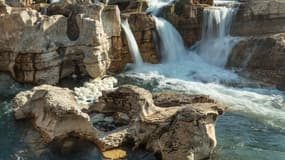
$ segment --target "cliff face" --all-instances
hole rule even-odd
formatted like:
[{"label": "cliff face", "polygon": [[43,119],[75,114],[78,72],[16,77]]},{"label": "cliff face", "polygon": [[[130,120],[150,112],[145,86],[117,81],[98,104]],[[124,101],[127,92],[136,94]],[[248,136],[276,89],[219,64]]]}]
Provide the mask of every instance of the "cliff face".
[{"label": "cliff face", "polygon": [[[1,32],[0,39],[0,48],[1,64],[0,71],[9,72],[13,78],[20,82],[39,83],[44,83],[55,84],[62,78],[71,74],[82,74],[86,73],[94,78],[103,75],[106,71],[110,63],[108,54],[109,48],[107,37],[103,29],[102,21],[100,17],[104,7],[99,5],[88,5],[75,7],[68,10],[63,10],[71,13],[69,17],[59,14],[48,16],[42,15],[37,11],[27,8],[13,8],[2,4],[0,8],[1,12],[0,21]],[[80,9],[85,10],[85,13],[80,12]]]},{"label": "cliff face", "polygon": [[[63,2],[46,5],[47,9],[47,15],[43,15],[39,12],[28,7],[13,8],[1,2],[0,11],[1,12],[0,21],[2,34],[0,36],[0,45],[1,66],[0,71],[6,72],[10,73],[15,80],[22,82],[41,84],[45,83],[52,84],[58,83],[60,79],[73,74],[81,75],[86,74],[94,78],[104,75],[107,70],[114,72],[118,72],[122,70],[127,63],[132,62],[132,58],[129,52],[124,32],[121,29],[121,22],[120,11],[117,5],[89,4],[87,1],[83,2],[61,1]],[[135,12],[133,13],[127,13],[127,17],[138,44],[144,61],[154,63],[159,63],[159,56],[157,52],[153,36],[155,33],[155,23],[151,16],[144,13]],[[44,9],[31,6],[42,11]]]},{"label": "cliff face", "polygon": [[235,20],[232,25],[232,34],[234,35],[241,36],[256,35],[265,34],[278,33],[285,32],[285,1],[283,0],[244,0],[242,3],[238,12]]},{"label": "cliff face", "polygon": [[281,0],[258,0],[260,1],[247,0],[240,7],[232,27],[232,34],[242,36],[250,37],[238,43],[233,49],[227,65],[228,67],[241,69],[252,78],[256,79],[275,85],[280,89],[285,89],[285,87],[283,83],[285,79],[285,72],[283,63],[285,59],[285,20],[285,1]]}]

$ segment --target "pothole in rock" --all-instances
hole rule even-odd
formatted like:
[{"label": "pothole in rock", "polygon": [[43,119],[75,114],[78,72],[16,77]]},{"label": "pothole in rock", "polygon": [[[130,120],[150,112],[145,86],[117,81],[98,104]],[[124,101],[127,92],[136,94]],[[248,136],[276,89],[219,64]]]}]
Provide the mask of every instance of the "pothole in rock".
[{"label": "pothole in rock", "polygon": [[118,112],[114,113],[94,113],[90,114],[91,119],[93,126],[101,131],[106,132],[108,132],[117,129],[117,128],[125,126],[129,124],[129,121],[130,119],[127,114],[121,112]]}]

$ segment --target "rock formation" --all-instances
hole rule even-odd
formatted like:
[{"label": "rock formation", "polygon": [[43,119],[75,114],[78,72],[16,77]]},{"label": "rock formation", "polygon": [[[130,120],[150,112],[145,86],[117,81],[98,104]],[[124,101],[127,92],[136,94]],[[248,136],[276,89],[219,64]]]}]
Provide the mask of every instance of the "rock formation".
[{"label": "rock formation", "polygon": [[[63,15],[56,15],[48,16],[42,15],[36,11],[28,8],[13,8],[2,4],[0,7],[0,24],[2,32],[0,36],[0,54],[1,60],[0,71],[9,72],[15,80],[22,82],[35,83],[39,84],[44,83],[55,84],[62,78],[72,74],[82,74],[86,73],[95,78],[104,75],[110,64],[110,60],[108,55],[109,45],[106,34],[103,29],[103,25],[101,19],[101,15],[104,7],[99,5],[85,5],[78,7],[74,7],[69,10],[71,14],[67,17]],[[86,12],[80,13],[77,9],[80,8]]]},{"label": "rock formation", "polygon": [[257,1],[251,0],[244,0],[238,11],[232,26],[231,34],[238,36],[250,36],[250,37],[236,44],[228,60],[227,67],[231,68],[242,69],[242,75],[243,74],[252,78],[276,85],[280,89],[284,90],[285,88],[283,83],[285,79],[285,66],[282,64],[285,59],[285,11],[285,2],[282,0],[276,0],[272,1],[268,0],[261,0]]},{"label": "rock formation", "polygon": [[[107,70],[114,72],[118,72],[122,70],[127,63],[132,62],[132,58],[129,52],[125,36],[121,29],[121,20],[119,7],[115,5],[106,6],[102,4],[89,4],[89,1],[81,1],[75,2],[66,0],[56,3],[49,4],[47,9],[44,9],[39,6],[30,6],[39,10],[37,11],[27,7],[16,8],[8,6],[2,2],[0,6],[0,24],[2,33],[0,37],[0,56],[1,58],[0,71],[10,73],[15,80],[22,82],[40,84],[46,83],[51,84],[56,84],[63,78],[72,74],[86,74],[94,78],[104,75]],[[159,63],[159,56],[155,44],[153,36],[155,33],[155,23],[151,16],[144,13],[137,13],[127,13],[124,17],[129,19],[129,22],[140,48],[144,61],[154,63]],[[46,15],[42,15],[40,11],[46,11]]]},{"label": "rock formation", "polygon": [[[20,92],[14,99],[14,112],[16,119],[31,118],[35,126],[40,132],[43,138],[46,142],[57,141],[70,136],[78,136],[94,143],[103,151],[123,146],[123,144],[133,142],[134,148],[145,146],[145,148],[162,155],[162,159],[168,160],[177,159],[181,160],[188,159],[201,160],[210,157],[216,145],[215,132],[215,122],[218,116],[223,113],[225,108],[205,96],[192,96],[183,94],[171,93],[157,93],[153,98],[151,93],[141,88],[134,86],[123,86],[115,90],[103,92],[103,96],[86,110],[86,106],[78,105],[71,90],[45,85],[33,88],[31,91]],[[85,107],[85,112],[81,111]]]},{"label": "rock formation", "polygon": [[233,35],[241,36],[256,35],[265,34],[280,33],[285,32],[285,1],[283,0],[243,0],[241,5],[236,16],[236,18],[232,25],[232,31],[231,31]]}]

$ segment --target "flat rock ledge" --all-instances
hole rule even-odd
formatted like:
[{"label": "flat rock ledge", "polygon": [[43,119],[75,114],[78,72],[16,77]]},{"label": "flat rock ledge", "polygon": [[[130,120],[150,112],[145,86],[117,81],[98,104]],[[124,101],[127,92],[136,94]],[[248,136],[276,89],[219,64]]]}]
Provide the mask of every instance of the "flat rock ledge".
[{"label": "flat rock ledge", "polygon": [[25,119],[31,119],[35,127],[40,133],[44,141],[48,143],[62,140],[69,137],[74,136],[93,142],[102,151],[106,151],[126,146],[136,148],[143,148],[156,153],[164,160],[171,160],[175,159],[184,160],[202,160],[210,157],[216,146],[215,125],[217,117],[225,112],[225,107],[217,103],[206,96],[194,96],[172,92],[157,93],[153,95],[147,90],[131,85],[125,85],[113,90],[103,91],[102,95],[97,102],[87,105],[77,103],[74,92],[71,90],[48,85],[41,85],[29,91],[20,92],[13,100],[13,109],[16,120]]}]

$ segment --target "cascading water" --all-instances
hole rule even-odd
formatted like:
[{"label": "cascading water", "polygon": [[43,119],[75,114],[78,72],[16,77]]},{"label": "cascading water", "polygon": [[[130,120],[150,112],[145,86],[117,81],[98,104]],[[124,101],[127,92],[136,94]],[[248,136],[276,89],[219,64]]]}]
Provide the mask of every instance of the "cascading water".
[{"label": "cascading water", "polygon": [[155,17],[159,12],[161,8],[173,2],[175,0],[149,0],[148,3],[149,7],[146,12],[150,12],[154,15],[156,24],[156,29],[160,38],[159,45],[160,49],[160,53],[162,56],[162,62],[165,63],[170,63],[174,61],[180,61],[182,58],[187,52],[185,46],[184,48],[184,43],[182,38],[178,32],[173,25],[163,18],[159,17]]},{"label": "cascading water", "polygon": [[201,41],[197,43],[196,47],[197,47],[195,51],[209,63],[222,67],[224,67],[228,59],[232,47],[241,39],[236,37],[231,37],[229,33],[232,20],[236,12],[236,8],[223,6],[221,7],[211,7],[204,9],[203,25],[202,30],[202,37]]},{"label": "cascading water", "polygon": [[[165,20],[161,18],[156,18],[157,28],[161,42],[160,49],[162,57],[165,61],[156,65],[146,64],[139,70],[135,70],[129,71],[121,75],[122,81],[127,81],[154,91],[166,90],[172,90],[181,91],[192,94],[206,94],[222,103],[226,104],[229,108],[228,113],[218,121],[217,126],[218,143],[217,160],[234,160],[243,159],[258,160],[285,159],[285,98],[283,93],[273,88],[263,87],[261,83],[242,78],[236,74],[222,68],[226,63],[232,47],[241,38],[235,37],[230,37],[229,32],[231,22],[235,14],[235,9],[228,6],[234,1],[220,0],[215,2],[218,6],[212,7],[205,9],[202,40],[190,49],[185,49],[179,34],[168,34],[169,32],[178,33],[172,25]],[[159,13],[159,8],[173,1],[151,1],[149,10],[154,14]],[[269,141],[267,136],[278,137],[276,141]]]},{"label": "cascading water", "polygon": [[160,52],[162,56],[162,61],[165,63],[173,61],[178,61],[182,59],[183,54],[184,54],[187,52],[183,44],[184,43],[180,35],[174,27],[169,22],[162,18],[156,17],[155,18],[157,31],[160,38],[159,47],[160,45]]},{"label": "cascading water", "polygon": [[125,33],[127,40],[129,49],[132,55],[135,62],[136,67],[137,66],[141,66],[143,63],[143,61],[140,53],[139,48],[137,44],[136,40],[130,28],[129,24],[127,20],[123,20],[122,23],[122,27]]}]

